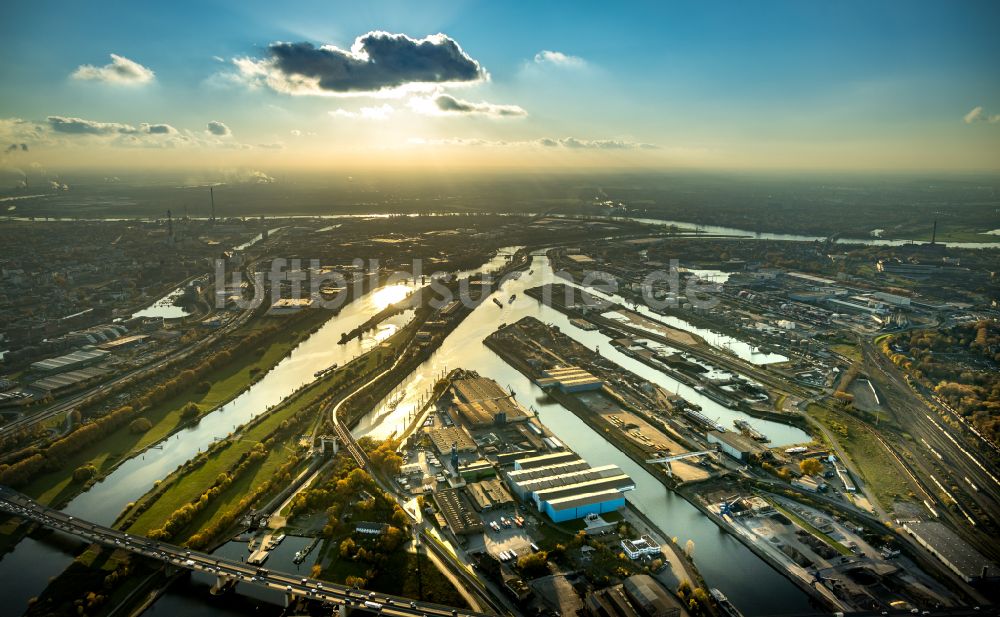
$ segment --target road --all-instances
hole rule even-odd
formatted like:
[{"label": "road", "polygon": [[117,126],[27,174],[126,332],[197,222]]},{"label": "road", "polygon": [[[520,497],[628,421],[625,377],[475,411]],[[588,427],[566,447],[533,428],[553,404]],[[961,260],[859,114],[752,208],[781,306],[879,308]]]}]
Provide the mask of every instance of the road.
[{"label": "road", "polygon": [[123,550],[179,568],[212,574],[224,583],[241,582],[284,592],[289,599],[302,598],[324,603],[333,607],[365,608],[386,615],[415,616],[487,617],[485,613],[479,613],[377,592],[372,592],[261,568],[134,535],[79,519],[46,507],[11,489],[0,487],[0,508],[14,515],[101,545]]}]

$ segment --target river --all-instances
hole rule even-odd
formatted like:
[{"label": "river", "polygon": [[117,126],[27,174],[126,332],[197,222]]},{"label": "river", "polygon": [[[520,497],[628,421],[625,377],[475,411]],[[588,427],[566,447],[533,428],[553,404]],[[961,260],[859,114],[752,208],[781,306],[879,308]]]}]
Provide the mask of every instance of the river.
[{"label": "river", "polygon": [[[727,424],[736,418],[746,419],[780,445],[805,441],[809,436],[796,428],[753,418],[722,406],[657,371],[616,351],[602,334],[575,329],[564,315],[523,295],[525,289],[554,280],[546,257],[535,255],[531,273],[507,281],[495,295],[505,299],[517,293],[515,302],[500,308],[487,299],[445,341],[440,349],[402,383],[403,401],[393,408],[383,407],[362,419],[356,433],[382,436],[399,431],[416,402],[441,370],[458,367],[470,368],[513,388],[522,404],[540,411],[541,420],[563,441],[593,463],[614,462],[636,478],[638,488],[628,496],[668,534],[696,543],[695,559],[711,585],[720,587],[747,615],[799,613],[809,608],[806,596],[685,501],[666,491],[659,483],[561,406],[546,401],[537,387],[483,346],[481,341],[501,324],[530,315],[559,326],[564,332],[626,368],[702,406],[709,417],[722,417]],[[407,312],[390,319],[382,329],[345,345],[338,345],[341,335],[365,321],[371,315],[416,289],[414,280],[386,285],[345,306],[338,317],[327,322],[249,390],[170,439],[162,449],[153,449],[120,465],[110,476],[70,502],[64,510],[79,517],[105,524],[112,522],[126,504],[141,497],[157,481],[238,426],[259,415],[314,378],[312,373],[333,363],[342,364],[354,358],[411,317]],[[73,559],[70,554],[46,543],[27,538],[0,562],[0,594],[6,601],[0,613],[14,615]],[[168,593],[161,602],[183,602],[184,588]],[[504,262],[503,252],[482,267],[493,270]]]},{"label": "river", "polygon": [[[343,345],[339,344],[342,335],[362,324],[374,314],[403,299],[421,285],[420,281],[392,276],[392,280],[345,305],[336,317],[329,320],[294,349],[261,379],[231,401],[205,416],[195,425],[180,431],[154,448],[125,461],[104,479],[69,502],[63,510],[81,518],[103,524],[111,524],[127,504],[138,499],[152,488],[155,482],[163,478],[211,444],[279,403],[300,387],[313,381],[317,370],[336,364],[342,366],[388,337],[413,317],[412,310],[385,319],[376,329]],[[31,538],[25,538],[14,550],[0,559],[0,596],[7,601],[0,607],[0,615],[19,615],[30,598],[41,592],[50,578],[59,574],[72,560],[72,555]],[[494,270],[503,265],[512,249],[506,246],[481,267],[455,273],[461,278],[483,269]]]}]

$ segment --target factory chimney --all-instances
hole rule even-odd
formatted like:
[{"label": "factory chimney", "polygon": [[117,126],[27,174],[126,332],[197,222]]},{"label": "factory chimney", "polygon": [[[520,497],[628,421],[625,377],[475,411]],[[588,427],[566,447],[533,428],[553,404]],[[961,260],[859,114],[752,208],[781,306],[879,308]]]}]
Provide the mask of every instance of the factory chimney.
[{"label": "factory chimney", "polygon": [[931,245],[934,245],[936,241],[936,230],[937,224],[936,219],[933,224],[932,236]]},{"label": "factory chimney", "polygon": [[214,199],[214,192],[213,187],[210,187],[211,211],[211,222],[214,224],[216,220],[215,208]]},{"label": "factory chimney", "polygon": [[168,229],[168,243],[172,245],[174,242],[174,237],[172,225],[172,215],[171,210],[167,209]]}]

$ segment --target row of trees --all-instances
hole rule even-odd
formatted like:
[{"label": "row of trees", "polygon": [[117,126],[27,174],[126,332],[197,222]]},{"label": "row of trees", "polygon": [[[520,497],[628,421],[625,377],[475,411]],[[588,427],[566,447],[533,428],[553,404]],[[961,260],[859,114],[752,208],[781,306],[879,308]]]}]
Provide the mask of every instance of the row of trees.
[{"label": "row of trees", "polygon": [[887,340],[883,341],[882,351],[904,368],[909,369],[913,378],[926,387],[930,388],[956,411],[977,426],[978,430],[995,443],[1000,443],[1000,321],[985,319],[958,325],[945,330],[917,330],[896,336],[891,346]]},{"label": "row of trees", "polygon": [[83,448],[100,440],[132,420],[137,413],[131,405],[125,405],[91,422],[82,425],[73,431],[51,443],[45,448],[37,449],[31,454],[11,465],[0,465],[0,484],[5,484],[14,488],[20,488],[32,481],[37,475],[46,472],[56,471],[62,468],[66,459]]}]

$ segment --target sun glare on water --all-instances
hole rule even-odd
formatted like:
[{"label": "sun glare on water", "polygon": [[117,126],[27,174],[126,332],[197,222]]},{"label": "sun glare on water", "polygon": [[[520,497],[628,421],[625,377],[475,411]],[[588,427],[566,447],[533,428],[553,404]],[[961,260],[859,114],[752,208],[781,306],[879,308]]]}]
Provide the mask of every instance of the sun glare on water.
[{"label": "sun glare on water", "polygon": [[409,294],[411,290],[407,285],[399,284],[385,287],[376,291],[372,295],[372,301],[376,309],[380,311],[386,308],[390,305],[405,299]]}]

